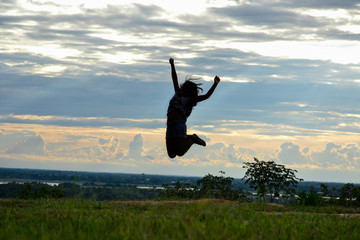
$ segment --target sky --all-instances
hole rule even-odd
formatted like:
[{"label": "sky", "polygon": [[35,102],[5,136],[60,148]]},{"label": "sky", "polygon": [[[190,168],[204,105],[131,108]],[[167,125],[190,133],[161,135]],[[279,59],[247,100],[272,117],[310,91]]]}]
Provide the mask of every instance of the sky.
[{"label": "sky", "polygon": [[[256,158],[281,164],[298,171],[297,176],[309,181],[360,183],[360,56],[360,4],[358,0],[278,0],[274,1],[256,0],[139,1],[135,0],[112,1],[58,0],[5,0],[0,3],[0,167],[45,169],[196,176],[225,172],[228,177],[243,178],[245,171],[243,164]],[[200,78],[205,93],[211,87],[215,74],[220,77],[221,81],[211,98],[195,107],[187,122],[189,134],[196,133],[207,142],[207,147],[194,145],[185,156],[171,159],[167,156],[165,145],[166,113],[169,101],[174,94],[168,59],[173,57],[180,82],[190,75]]]}]

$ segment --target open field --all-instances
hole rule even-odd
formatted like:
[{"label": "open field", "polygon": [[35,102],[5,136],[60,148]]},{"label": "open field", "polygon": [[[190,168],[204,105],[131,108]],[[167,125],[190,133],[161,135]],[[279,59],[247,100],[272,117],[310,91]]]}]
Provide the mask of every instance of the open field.
[{"label": "open field", "polygon": [[8,199],[0,201],[0,239],[360,239],[360,209],[330,208],[310,208],[270,205],[247,204],[236,202],[211,200],[185,201],[95,201],[76,199],[46,200],[27,200]]}]

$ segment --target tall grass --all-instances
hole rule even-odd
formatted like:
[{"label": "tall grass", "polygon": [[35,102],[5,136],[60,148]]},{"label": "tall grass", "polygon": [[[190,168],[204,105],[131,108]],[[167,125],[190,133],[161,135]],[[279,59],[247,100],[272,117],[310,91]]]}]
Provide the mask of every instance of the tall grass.
[{"label": "tall grass", "polygon": [[360,239],[360,217],[341,217],[337,214],[317,213],[309,212],[304,209],[295,211],[271,207],[233,202],[216,202],[209,200],[186,202],[118,202],[114,201],[106,202],[100,202],[85,200],[61,199],[63,200],[35,200],[31,201],[19,200],[0,200],[0,239]]}]

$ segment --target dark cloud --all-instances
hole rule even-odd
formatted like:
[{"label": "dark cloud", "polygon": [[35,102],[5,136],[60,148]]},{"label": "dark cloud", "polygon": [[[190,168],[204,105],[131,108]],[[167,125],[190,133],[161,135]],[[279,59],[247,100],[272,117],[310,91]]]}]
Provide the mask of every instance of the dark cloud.
[{"label": "dark cloud", "polygon": [[[255,41],[292,40],[309,39],[309,35],[314,40],[324,39],[325,40],[333,39],[354,40],[358,39],[358,34],[339,30],[337,27],[348,24],[354,24],[352,20],[343,18],[335,20],[328,17],[312,16],[303,11],[309,9],[332,9],[336,10],[341,9],[347,9],[350,15],[355,15],[359,12],[352,12],[353,7],[359,3],[356,1],[345,1],[344,3],[340,1],[303,1],[299,2],[279,1],[275,2],[263,1],[258,1],[254,4],[240,4],[236,6],[217,8],[211,8],[209,13],[218,15],[220,19],[228,19],[232,20],[231,26],[251,26],[260,28],[257,33],[243,33],[239,30],[232,33],[232,37],[236,38],[240,41]],[[224,29],[231,27],[224,25]],[[227,31],[223,30],[228,38]]]},{"label": "dark cloud", "polygon": [[245,4],[234,7],[233,6],[225,8],[215,8],[211,10],[213,13],[221,15],[224,17],[229,17],[236,20],[240,26],[241,24],[277,28],[283,28],[288,27],[291,25],[296,26],[300,26],[319,27],[323,25],[316,18],[307,16],[308,17],[295,13],[295,12],[285,8],[279,8],[279,6],[275,6],[270,4],[264,5],[251,5]]},{"label": "dark cloud", "polygon": [[325,38],[333,40],[343,40],[354,41],[358,41],[360,34],[347,31],[342,31],[338,29],[334,28],[324,28],[326,29],[319,28],[316,33],[320,36],[322,36]]},{"label": "dark cloud", "polygon": [[[262,0],[259,0],[255,1],[246,1],[244,2],[249,2],[252,4],[261,6],[266,7],[269,5],[293,9],[291,8],[302,8],[329,9],[352,9],[359,5],[359,2],[356,0],[346,0],[342,1],[334,0],[325,0],[311,1],[313,0],[295,1],[284,0],[274,1]],[[238,4],[243,4],[244,1],[238,0],[233,0]]]},{"label": "dark cloud", "polygon": [[315,1],[309,0],[305,0],[303,1],[281,1],[279,4],[289,7],[307,8],[326,9],[350,9],[350,10],[359,6],[359,1],[355,0],[344,0],[340,1],[336,0],[319,0]]},{"label": "dark cloud", "polygon": [[5,10],[3,11],[10,9],[8,8],[12,8],[16,6],[16,1],[12,0],[4,0],[0,2],[0,9]]},{"label": "dark cloud", "polygon": [[[107,78],[84,81],[67,79],[56,81],[48,81],[51,79],[37,80],[41,85],[20,86],[12,83],[21,83],[21,79],[17,81],[10,81],[8,88],[3,88],[0,100],[1,106],[1,122],[54,124],[68,126],[113,126],[151,128],[160,128],[165,126],[166,111],[169,100],[173,94],[170,76],[167,82],[150,82],[130,81]],[[258,82],[241,84],[237,83],[222,82],[210,100],[197,104],[188,122],[190,127],[197,125],[201,131],[201,126],[214,125],[214,121],[224,120],[259,121],[268,124],[281,124],[312,129],[351,131],[358,132],[356,125],[358,118],[356,114],[360,113],[357,109],[357,88],[342,86],[292,82],[286,83],[271,83]],[[53,118],[41,120],[34,118],[23,119],[15,116],[24,114],[41,116],[46,115],[54,116]],[[254,128],[250,125],[232,125],[232,129]],[[265,134],[276,134],[280,133],[273,126],[273,130],[267,129]],[[126,118],[137,119],[153,119],[153,121],[136,121],[126,120]],[[205,91],[210,88],[211,83],[204,82],[203,87]],[[297,134],[290,128],[288,134]],[[216,130],[206,127],[205,131]],[[286,129],[281,133],[286,135]],[[96,117],[91,119],[87,117]]]}]

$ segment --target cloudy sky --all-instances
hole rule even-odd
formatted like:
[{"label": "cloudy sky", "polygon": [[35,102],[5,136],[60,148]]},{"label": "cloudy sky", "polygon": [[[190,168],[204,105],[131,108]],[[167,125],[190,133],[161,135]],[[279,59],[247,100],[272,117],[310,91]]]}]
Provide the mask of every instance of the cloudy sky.
[{"label": "cloudy sky", "polygon": [[[243,163],[256,157],[262,160],[272,160],[298,170],[298,176],[307,180],[351,182],[360,182],[360,56],[360,5],[358,0],[279,0],[275,1],[257,0],[138,1],[134,0],[113,1],[59,0],[4,0],[0,4],[0,167],[32,168],[203,176],[208,173],[216,174],[221,170],[234,177],[241,178],[244,174]],[[184,157],[172,159],[167,157],[165,146],[166,110],[173,91],[168,60],[174,58],[180,82],[188,75],[200,76],[205,92],[211,86],[213,77],[218,74],[222,80],[212,97],[195,108],[188,121],[188,133],[196,133],[207,140],[208,147],[194,146]]]}]

